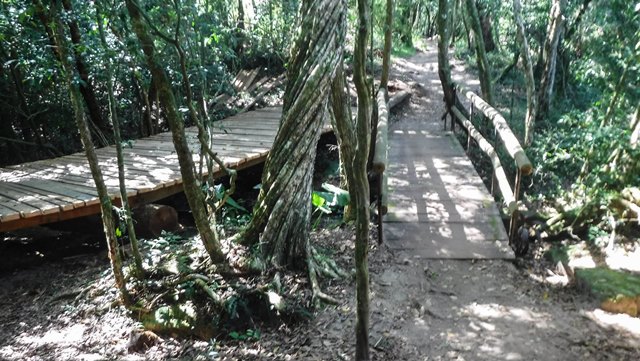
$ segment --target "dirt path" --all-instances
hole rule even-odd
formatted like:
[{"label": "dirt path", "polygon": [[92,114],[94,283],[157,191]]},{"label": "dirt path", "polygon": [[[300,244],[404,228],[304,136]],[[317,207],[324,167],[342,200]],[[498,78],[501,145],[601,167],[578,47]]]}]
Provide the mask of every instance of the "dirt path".
[{"label": "dirt path", "polygon": [[[517,268],[509,261],[464,261],[430,260],[402,251],[393,253],[393,261],[384,268],[373,270],[373,334],[388,334],[416,353],[412,360],[627,360],[640,360],[640,330],[637,319],[624,316],[613,316],[628,321],[629,328],[637,327],[635,334],[621,329],[604,327],[607,317],[583,294],[577,294],[571,290],[553,288],[536,280],[535,276]],[[428,43],[429,48],[409,59],[397,61],[395,71],[398,77],[406,77],[423,85],[427,89],[423,98],[414,97],[399,117],[398,122],[427,122],[437,128],[442,126],[440,118],[443,112],[442,93],[437,74],[436,43]],[[454,82],[465,82],[472,90],[478,83],[466,75],[459,64],[454,67]]]},{"label": "dirt path", "polygon": [[[611,316],[595,308],[597,304],[582,292],[570,289],[556,289],[544,283],[544,276],[524,270],[507,261],[475,261],[430,260],[407,251],[393,251],[384,246],[371,249],[371,343],[373,360],[640,360],[640,319],[623,316]],[[342,301],[340,305],[319,310],[311,321],[268,328],[257,325],[261,332],[259,339],[252,341],[234,341],[223,335],[211,340],[175,339],[168,337],[144,353],[128,353],[127,348],[130,332],[138,326],[122,308],[109,306],[115,297],[114,292],[98,293],[85,287],[96,279],[108,289],[112,284],[106,255],[100,254],[72,258],[0,276],[0,360],[331,360],[351,360],[354,352],[355,303],[353,279],[323,282],[324,290]],[[407,60],[397,60],[394,71],[397,78],[419,82],[426,89],[423,96],[416,96],[395,115],[398,122],[426,122],[435,129],[442,126],[439,119],[443,111],[441,89],[436,70],[434,43],[430,48]],[[352,269],[353,242],[352,231],[348,228],[314,231],[314,244],[321,243],[334,251],[333,257],[347,270]],[[454,68],[456,81],[467,80],[459,65]],[[297,292],[308,287],[302,283]]]}]

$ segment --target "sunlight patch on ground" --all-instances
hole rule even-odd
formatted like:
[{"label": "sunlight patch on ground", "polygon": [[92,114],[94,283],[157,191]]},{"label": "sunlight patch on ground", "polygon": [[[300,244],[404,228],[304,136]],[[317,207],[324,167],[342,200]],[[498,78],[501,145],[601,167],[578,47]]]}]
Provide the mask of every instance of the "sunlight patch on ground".
[{"label": "sunlight patch on ground", "polygon": [[[596,309],[593,311],[585,313],[587,317],[603,327],[612,327],[616,329],[626,331],[640,338],[640,318],[630,316],[626,314],[614,314],[604,311],[601,309]],[[638,343],[640,344],[640,339],[638,339]]]}]

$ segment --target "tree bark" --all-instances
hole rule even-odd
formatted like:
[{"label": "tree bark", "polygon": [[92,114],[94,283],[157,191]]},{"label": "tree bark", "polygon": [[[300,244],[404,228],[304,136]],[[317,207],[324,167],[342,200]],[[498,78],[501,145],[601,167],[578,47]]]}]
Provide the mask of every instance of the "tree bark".
[{"label": "tree bark", "polygon": [[[127,234],[132,250],[136,273],[140,276],[144,273],[142,262],[142,258],[139,250],[137,237],[134,227],[131,210],[129,204],[127,190],[125,182],[125,175],[124,160],[120,130],[120,126],[113,86],[111,67],[107,59],[103,64],[106,73],[106,77],[110,119],[112,124],[116,150],[118,171],[118,175],[122,209],[124,210],[123,215],[121,218],[127,230]],[[104,51],[108,53],[109,49],[105,35],[103,25],[103,16],[100,1],[95,3],[96,9],[96,20],[98,27],[100,40]]]},{"label": "tree bark", "polygon": [[444,98],[446,104],[448,108],[454,107],[456,103],[455,98],[454,85],[451,76],[451,69],[448,56],[448,47],[450,36],[449,28],[448,24],[450,20],[450,0],[439,0],[439,6],[437,18],[438,36],[438,73],[443,88]]},{"label": "tree bark", "polygon": [[555,78],[558,49],[563,31],[564,27],[564,13],[566,5],[566,0],[553,0],[549,16],[550,20],[548,25],[547,34],[542,53],[543,68],[538,95],[538,108],[536,111],[537,120],[540,121],[546,118],[549,108],[550,102],[552,98]]},{"label": "tree bark", "polygon": [[367,85],[366,72],[366,45],[371,17],[371,10],[366,0],[357,0],[358,16],[357,30],[354,49],[354,82],[358,96],[358,110],[355,131],[357,142],[354,156],[351,164],[351,170],[347,169],[347,174],[351,174],[350,189],[356,221],[355,263],[356,267],[356,299],[357,303],[356,316],[356,361],[369,360],[369,274],[367,257],[369,236],[369,185],[367,175],[367,162],[370,150],[372,102],[372,95]]},{"label": "tree bark", "polygon": [[327,103],[331,81],[335,75],[341,56],[342,41],[344,37],[345,5],[342,0],[318,0],[314,1],[303,1],[301,9],[301,31],[293,49],[287,76],[288,80],[284,98],[282,119],[271,151],[266,161],[262,179],[262,187],[253,214],[253,218],[243,234],[243,244],[261,244],[262,257],[268,267],[281,268],[291,266],[302,266],[307,257],[311,210],[311,184],[317,143],[319,139],[321,126],[326,113]]},{"label": "tree bark", "polygon": [[[62,23],[58,16],[54,5],[52,5],[53,15],[56,20],[51,34],[53,42],[60,57],[60,61],[69,91],[70,98],[73,108],[75,120],[96,187],[100,202],[103,227],[107,241],[109,258],[116,285],[119,290],[122,302],[126,305],[131,304],[130,296],[127,291],[118,250],[118,244],[115,232],[116,227],[112,211],[112,204],[101,171],[82,104],[80,90],[77,82],[74,78],[76,74],[74,69],[68,60],[68,48],[62,32]],[[45,11],[40,1],[36,0],[34,5]]]},{"label": "tree bark", "polygon": [[73,51],[77,70],[82,82],[80,85],[80,90],[87,106],[91,120],[102,132],[109,132],[109,125],[104,118],[92,83],[89,77],[89,70],[84,58],[79,50],[82,45],[81,32],[76,21],[74,19],[74,10],[70,0],[62,0],[62,4],[70,19],[67,23],[70,31],[71,38],[73,45]]},{"label": "tree bark", "polygon": [[172,133],[172,137],[179,163],[185,193],[197,227],[206,250],[214,263],[221,263],[226,258],[222,252],[220,243],[214,231],[209,223],[205,205],[204,196],[200,188],[200,183],[196,177],[194,164],[191,151],[188,146],[184,128],[184,122],[178,110],[174,94],[171,88],[171,83],[164,69],[158,61],[153,39],[149,33],[148,26],[144,21],[137,3],[133,0],[125,0],[132,23],[133,29],[143,49],[148,66],[156,83],[159,101],[164,111]]},{"label": "tree bark", "polygon": [[521,14],[522,8],[520,0],[513,0],[514,15],[517,29],[517,37],[520,43],[522,61],[524,69],[527,95],[527,111],[525,117],[525,132],[524,143],[525,147],[530,146],[533,140],[533,137],[535,125],[537,102],[537,97],[535,89],[535,83],[533,71],[533,66],[530,54],[529,47]]},{"label": "tree bark", "polygon": [[384,26],[384,43],[382,65],[382,71],[380,83],[380,88],[386,89],[389,79],[390,61],[392,46],[393,15],[394,11],[393,0],[386,0],[386,14]]},{"label": "tree bark", "polygon": [[478,14],[477,8],[474,0],[465,0],[467,13],[471,29],[474,35],[474,43],[476,52],[477,62],[482,93],[484,98],[490,105],[494,105],[493,98],[493,89],[491,81],[491,73],[486,54],[484,39],[482,28]]}]

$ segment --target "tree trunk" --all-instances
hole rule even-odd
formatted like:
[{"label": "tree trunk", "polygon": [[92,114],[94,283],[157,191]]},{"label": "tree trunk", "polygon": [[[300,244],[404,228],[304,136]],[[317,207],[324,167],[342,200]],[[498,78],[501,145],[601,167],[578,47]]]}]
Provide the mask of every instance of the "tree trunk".
[{"label": "tree trunk", "polygon": [[380,83],[380,88],[386,89],[389,79],[390,59],[392,47],[393,14],[393,0],[386,0],[386,14],[384,26],[384,43],[382,65],[382,71]]},{"label": "tree trunk", "polygon": [[493,33],[493,29],[491,16],[485,12],[480,15],[480,21],[482,29],[484,44],[486,52],[490,52],[496,49],[496,44],[494,40]]},{"label": "tree trunk", "polygon": [[347,173],[353,177],[349,182],[353,209],[356,217],[356,241],[355,248],[357,317],[356,322],[356,361],[369,360],[369,273],[367,256],[369,244],[369,185],[367,175],[367,163],[370,145],[372,102],[372,95],[367,85],[366,72],[366,44],[370,22],[371,10],[367,0],[357,0],[358,20],[354,51],[354,82],[358,96],[358,109],[355,133],[357,142],[354,156],[351,165],[351,169],[347,168]]},{"label": "tree trunk", "polygon": [[451,77],[451,69],[448,56],[449,34],[450,36],[448,24],[450,20],[450,14],[451,5],[449,0],[439,0],[439,6],[437,19],[438,35],[438,73],[443,88],[444,98],[447,108],[455,107],[455,99],[454,86]]},{"label": "tree trunk", "polygon": [[[141,276],[144,271],[142,263],[142,258],[139,249],[131,211],[129,204],[125,180],[124,158],[123,154],[121,134],[116,102],[114,94],[111,67],[108,60],[106,58],[103,64],[106,74],[106,78],[110,119],[112,124],[117,156],[118,175],[122,209],[124,214],[121,218],[127,230],[127,234],[132,249],[132,253],[134,260],[135,268],[137,275]],[[96,19],[98,26],[100,40],[104,51],[108,53],[109,49],[105,35],[103,25],[103,18],[100,1],[95,3],[96,9]]]},{"label": "tree trunk", "polygon": [[490,67],[486,55],[484,39],[482,29],[475,2],[474,0],[466,0],[466,8],[469,21],[474,37],[474,43],[476,51],[478,70],[479,68],[479,75],[482,93],[483,93],[483,97],[489,105],[494,105],[493,98],[493,92],[491,80]]},{"label": "tree trunk", "polygon": [[[54,29],[51,34],[57,52],[60,56],[60,61],[69,91],[70,100],[73,107],[75,121],[78,128],[85,152],[97,190],[100,201],[103,226],[104,232],[107,240],[109,257],[116,285],[120,292],[120,297],[125,305],[129,305],[131,300],[127,291],[121,262],[118,250],[118,244],[115,232],[116,227],[112,211],[112,203],[100,169],[97,157],[82,104],[80,91],[76,81],[74,79],[76,74],[74,69],[68,60],[68,48],[62,32],[62,23],[56,13],[55,5],[52,5],[54,10],[53,14],[56,19]],[[39,0],[35,0],[35,4],[40,10],[44,12],[44,8]]]},{"label": "tree trunk", "polygon": [[68,21],[68,25],[70,32],[73,45],[75,61],[77,70],[82,82],[80,86],[80,90],[86,103],[90,118],[97,127],[104,132],[109,131],[109,125],[104,118],[92,83],[89,77],[89,71],[83,56],[79,50],[83,44],[81,38],[81,32],[76,21],[74,19],[74,11],[70,0],[62,0],[63,8],[68,12],[67,16],[69,16],[71,20]]},{"label": "tree trunk", "polygon": [[[341,184],[341,188],[349,191],[349,178],[347,169],[353,157],[355,146],[355,141],[354,130],[352,122],[352,116],[351,103],[349,97],[349,93],[343,67],[343,61],[341,61],[332,84],[331,90],[330,105],[334,130],[337,140],[339,148]],[[346,222],[354,220],[354,215],[352,211],[352,205],[347,205],[344,210],[344,221]]]},{"label": "tree trunk", "polygon": [[525,74],[525,78],[527,93],[527,110],[525,118],[525,132],[524,143],[525,147],[530,146],[533,140],[534,129],[535,127],[535,114],[537,106],[537,98],[535,88],[535,83],[533,71],[533,66],[530,54],[529,47],[521,14],[522,8],[520,0],[513,0],[514,14],[517,31],[517,37],[520,43],[521,55]]},{"label": "tree trunk", "polygon": [[148,25],[144,22],[137,3],[133,0],[125,0],[132,23],[132,27],[138,38],[143,49],[147,64],[155,81],[159,100],[169,124],[180,167],[184,190],[197,227],[206,250],[214,263],[222,263],[225,257],[221,250],[220,241],[209,223],[203,193],[200,188],[200,183],[196,177],[194,164],[191,151],[188,146],[184,128],[184,121],[179,113],[174,95],[171,87],[171,83],[164,69],[158,61],[153,39],[149,34]]},{"label": "tree trunk", "polygon": [[342,57],[340,51],[344,37],[345,5],[342,0],[319,0],[315,1],[303,1],[301,9],[301,31],[293,49],[287,76],[288,80],[284,99],[282,119],[271,151],[266,161],[262,179],[262,187],[253,213],[253,217],[243,235],[243,244],[262,244],[262,257],[268,267],[302,266],[307,254],[311,211],[311,190],[316,148],[322,123],[325,118],[330,85]]},{"label": "tree trunk", "polygon": [[552,98],[555,76],[558,50],[564,27],[564,13],[566,5],[566,0],[553,0],[549,17],[550,19],[547,31],[547,35],[542,52],[543,68],[538,95],[538,108],[536,112],[537,120],[540,121],[546,118],[549,108],[550,102]]}]

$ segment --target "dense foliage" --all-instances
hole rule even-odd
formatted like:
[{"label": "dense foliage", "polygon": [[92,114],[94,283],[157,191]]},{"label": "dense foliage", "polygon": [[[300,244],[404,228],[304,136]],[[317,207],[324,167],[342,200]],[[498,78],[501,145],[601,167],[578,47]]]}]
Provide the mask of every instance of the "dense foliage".
[{"label": "dense foliage", "polygon": [[[265,73],[280,73],[284,68],[297,17],[298,1],[205,1],[146,1],[141,4],[158,32],[173,34],[180,22],[183,44],[187,57],[187,69],[194,96],[202,108],[207,107],[213,120],[221,109],[214,102],[215,95],[232,92],[231,81],[239,69],[261,67]],[[37,0],[2,1],[0,5],[0,103],[0,166],[79,151],[80,147],[65,87],[61,86],[62,80],[55,48],[52,44],[50,14],[36,11]],[[96,2],[64,0],[62,17],[73,42],[83,96],[87,90],[95,95],[97,109],[89,109],[94,125],[93,136],[104,144],[113,140],[106,118],[108,107],[104,62],[111,63],[120,116],[124,123],[124,138],[131,139],[167,129],[158,105],[156,88],[132,31],[123,1],[104,0]],[[180,68],[175,49],[159,40],[157,48],[176,90],[180,92],[181,78]],[[108,48],[101,45],[97,24],[98,18],[103,20]],[[185,94],[181,93],[177,100],[185,107]],[[105,120],[97,125],[92,113]],[[107,13],[98,17],[97,5]],[[73,38],[73,27],[78,30],[78,39]],[[86,78],[80,68],[80,62],[84,66]]]}]

